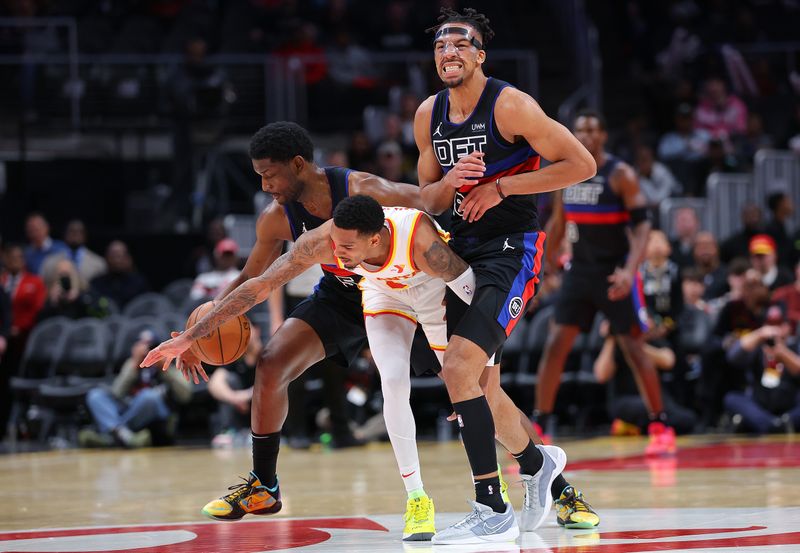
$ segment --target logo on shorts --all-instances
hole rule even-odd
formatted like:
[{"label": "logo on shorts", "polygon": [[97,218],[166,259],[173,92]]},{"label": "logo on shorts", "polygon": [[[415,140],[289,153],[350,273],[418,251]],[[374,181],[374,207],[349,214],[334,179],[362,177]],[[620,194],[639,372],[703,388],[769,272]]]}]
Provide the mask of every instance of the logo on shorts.
[{"label": "logo on shorts", "polygon": [[637,315],[641,323],[646,324],[644,325],[648,324],[648,316],[646,307],[642,306],[644,307],[639,308]]},{"label": "logo on shorts", "polygon": [[506,238],[503,245],[502,251],[506,251],[508,249],[514,250],[515,248],[515,247],[510,245],[508,241],[508,238]]},{"label": "logo on shorts", "polygon": [[511,299],[508,306],[508,310],[511,317],[515,320],[521,314],[523,306],[523,301],[521,297],[518,296]]},{"label": "logo on shorts", "polygon": [[465,196],[463,193],[456,191],[454,198],[453,210],[457,216],[463,216],[462,202],[465,200]]},{"label": "logo on shorts", "polygon": [[457,417],[458,426],[461,428],[464,428],[464,426],[462,418],[460,414],[458,414]]},{"label": "logo on shorts", "polygon": [[348,276],[339,275],[335,275],[336,278],[340,283],[346,287],[353,287],[358,285],[358,283],[354,277]]}]

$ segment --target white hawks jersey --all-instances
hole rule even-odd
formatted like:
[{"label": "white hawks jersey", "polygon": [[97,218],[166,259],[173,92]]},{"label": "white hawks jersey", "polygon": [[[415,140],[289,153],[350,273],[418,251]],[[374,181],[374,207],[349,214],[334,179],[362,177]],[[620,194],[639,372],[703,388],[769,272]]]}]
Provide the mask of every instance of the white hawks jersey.
[{"label": "white hawks jersey", "polygon": [[[368,288],[381,290],[406,290],[426,283],[435,278],[421,271],[415,264],[413,260],[413,246],[416,230],[421,217],[429,217],[423,212],[412,208],[394,207],[384,207],[385,225],[389,231],[391,239],[390,250],[385,263],[380,267],[363,263],[354,268],[348,270],[364,277],[361,284],[362,289]],[[450,236],[445,232],[431,219],[438,231],[446,242]],[[341,268],[345,268],[337,257],[337,265]]]}]

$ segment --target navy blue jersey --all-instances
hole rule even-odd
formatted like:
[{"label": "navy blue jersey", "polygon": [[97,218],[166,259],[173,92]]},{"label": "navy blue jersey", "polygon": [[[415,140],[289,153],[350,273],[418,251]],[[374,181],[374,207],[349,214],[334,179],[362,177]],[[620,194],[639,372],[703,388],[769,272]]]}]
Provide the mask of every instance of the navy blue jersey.
[{"label": "navy blue jersey", "polygon": [[494,106],[502,89],[512,85],[490,77],[474,110],[463,123],[452,123],[449,119],[449,89],[442,90],[436,96],[432,112],[430,131],[434,152],[444,174],[450,170],[460,158],[477,150],[483,152],[486,166],[485,174],[473,184],[462,186],[456,193],[450,216],[449,230],[452,234],[452,245],[455,251],[462,255],[467,255],[485,241],[515,233],[528,233],[540,230],[536,194],[510,196],[488,211],[477,221],[470,223],[462,219],[461,204],[470,190],[477,185],[494,182],[500,177],[533,171],[539,168],[540,157],[524,139],[511,144],[502,137],[498,130],[494,117]]},{"label": "navy blue jersey", "polygon": [[[334,289],[349,291],[360,303],[361,297],[361,292],[357,285],[361,277],[349,271],[340,268],[335,265],[321,264],[324,274],[318,285],[329,287],[333,285]],[[283,206],[285,211],[294,240],[307,231],[318,227],[327,221],[308,212],[300,202],[290,202]],[[349,196],[348,179],[351,169],[339,167],[326,167],[324,169],[331,192],[332,202],[332,211],[337,207],[338,203]]]},{"label": "navy blue jersey", "polygon": [[610,177],[621,160],[607,153],[605,162],[591,179],[564,189],[562,193],[567,229],[566,236],[573,246],[572,267],[578,269],[597,269],[608,270],[623,264],[629,251],[629,243],[626,231],[630,217],[621,197],[610,188]]}]

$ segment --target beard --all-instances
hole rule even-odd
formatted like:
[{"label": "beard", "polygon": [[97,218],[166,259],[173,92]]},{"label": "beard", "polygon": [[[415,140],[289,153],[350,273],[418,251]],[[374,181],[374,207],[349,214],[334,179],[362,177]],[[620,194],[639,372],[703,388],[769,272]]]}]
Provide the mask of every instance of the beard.
[{"label": "beard", "polygon": [[286,187],[286,188],[282,194],[280,194],[280,199],[276,201],[278,201],[279,205],[283,205],[299,201],[301,195],[304,187],[303,182],[298,181],[293,183]]},{"label": "beard", "polygon": [[464,80],[464,78],[462,77],[454,81],[444,81],[446,88],[455,88],[463,84]]}]

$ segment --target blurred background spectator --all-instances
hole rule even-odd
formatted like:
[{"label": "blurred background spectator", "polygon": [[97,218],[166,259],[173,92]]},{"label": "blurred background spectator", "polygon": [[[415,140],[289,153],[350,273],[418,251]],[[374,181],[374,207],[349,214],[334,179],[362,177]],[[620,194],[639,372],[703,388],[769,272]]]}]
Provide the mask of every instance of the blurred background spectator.
[{"label": "blurred background spectator", "polygon": [[702,277],[705,290],[704,299],[711,299],[716,298],[724,294],[727,290],[726,271],[720,263],[718,246],[715,238],[710,232],[704,231],[698,233],[695,239],[693,253],[693,258],[694,262],[693,267],[697,269]]},{"label": "blurred background spectator", "polygon": [[19,357],[27,337],[34,325],[47,298],[47,291],[41,278],[27,270],[23,249],[20,245],[8,243],[3,250],[3,270],[0,274],[0,282],[11,301],[12,315],[10,332],[11,340],[10,349],[8,353],[11,359]]},{"label": "blurred background spectator", "polygon": [[[609,410],[609,416],[613,418],[611,431],[612,435],[637,435],[644,434],[650,421],[648,410],[637,389],[633,374],[613,337],[608,335],[607,323],[600,330],[605,339],[602,348],[593,365],[594,374],[600,384],[609,383],[609,395],[607,403]],[[662,386],[662,400],[671,426],[679,433],[688,433],[694,430],[695,416],[692,410],[679,405]],[[649,357],[660,374],[673,369],[675,362],[675,353],[659,339],[651,339],[645,345],[645,354]]]},{"label": "blurred background spectator", "polygon": [[42,266],[47,256],[58,253],[68,253],[68,248],[64,242],[50,237],[50,226],[44,216],[38,213],[33,213],[28,216],[26,221],[25,228],[26,235],[28,239],[28,244],[25,249],[25,258],[26,266],[33,274],[40,274]]},{"label": "blurred background spectator", "polygon": [[790,335],[790,327],[782,307],[773,304],[768,310],[762,325],[734,341],[727,352],[727,359],[735,369],[743,373],[744,389],[728,392],[724,398],[726,410],[732,415],[734,427],[760,434],[791,431],[800,426],[800,357],[798,353],[796,340]]},{"label": "blurred background spectator", "polygon": [[671,242],[671,258],[681,269],[693,265],[694,261],[693,256],[695,239],[700,229],[700,225],[696,211],[690,207],[683,207],[676,210],[674,214],[674,229],[675,235]]},{"label": "blurred background spectator", "polygon": [[261,340],[261,332],[258,326],[252,324],[250,338],[245,355],[228,367],[222,366],[215,368],[210,375],[208,385],[208,392],[218,403],[212,430],[213,437],[211,442],[212,446],[220,448],[228,448],[233,446],[236,440],[244,435],[245,439],[240,441],[245,442],[250,433],[250,410],[256,366],[263,344]]},{"label": "blurred background spectator", "polygon": [[695,162],[703,159],[706,155],[711,134],[704,129],[693,127],[692,114],[692,105],[684,103],[679,105],[676,111],[674,121],[674,130],[666,133],[661,137],[658,148],[658,158],[668,161],[677,160],[687,162]]},{"label": "blurred background spectator", "polygon": [[707,131],[714,138],[718,138],[725,142],[736,136],[745,134],[747,126],[747,118],[748,112],[747,107],[741,99],[728,92],[726,83],[722,78],[712,77],[705,82],[703,95],[701,97],[694,114],[694,125],[696,129]]},{"label": "blurred background spectator", "polygon": [[800,322],[800,260],[795,267],[795,279],[793,283],[778,288],[773,292],[772,297],[773,302],[782,306],[784,309],[786,319],[790,324],[790,332],[795,333]]},{"label": "blurred background spectator", "polygon": [[790,237],[790,232],[788,228],[788,222],[794,211],[794,207],[791,197],[785,192],[776,192],[769,195],[766,202],[770,214],[765,226],[764,232],[770,236],[774,242],[777,255],[777,263],[784,267],[792,267],[795,259],[795,247],[793,242]]},{"label": "blurred background spectator", "polygon": [[64,241],[69,251],[55,253],[47,256],[42,267],[42,276],[46,281],[52,279],[51,275],[55,270],[55,266],[60,259],[66,258],[72,261],[76,268],[81,279],[82,286],[86,287],[93,278],[107,272],[107,265],[103,258],[86,247],[87,235],[85,224],[80,220],[75,219],[68,223],[64,234]]},{"label": "blurred background spectator", "polygon": [[762,234],[764,231],[762,224],[762,212],[760,207],[751,203],[744,205],[741,211],[741,229],[728,237],[723,237],[723,241],[720,247],[720,258],[723,263],[730,263],[734,258],[741,257],[747,257],[749,254],[749,244],[751,239],[757,234]]},{"label": "blurred background spectator", "polygon": [[62,258],[55,263],[51,278],[45,281],[45,285],[48,291],[47,300],[39,316],[39,320],[44,320],[51,317],[61,316],[73,319],[77,319],[89,316],[89,306],[91,299],[86,293],[86,289],[73,262],[66,258]]},{"label": "blurred background spectator", "polygon": [[12,319],[11,300],[4,288],[0,287],[0,432],[5,433],[4,429],[6,428],[12,400],[11,390],[9,384],[12,371],[12,367],[6,363],[6,357],[8,350]]},{"label": "blurred background spectator", "polygon": [[96,296],[110,298],[118,307],[123,308],[134,297],[148,291],[149,287],[144,276],[136,270],[131,256],[127,246],[124,242],[116,240],[110,243],[106,251],[106,261],[108,268],[108,272],[93,279],[90,284],[92,291]]},{"label": "blurred background spectator", "polygon": [[772,291],[793,281],[791,272],[785,267],[777,264],[777,251],[775,241],[771,236],[764,234],[760,234],[753,237],[749,242],[750,262],[753,268],[761,277],[763,283]]},{"label": "blurred background spectator", "polygon": [[229,238],[223,238],[214,246],[214,267],[211,271],[200,273],[195,279],[190,294],[191,298],[197,300],[205,298],[213,298],[226,289],[229,284],[239,276],[238,257],[238,246],[235,241]]},{"label": "blurred background spectator", "polygon": [[102,386],[90,389],[86,397],[86,403],[96,427],[83,429],[78,440],[85,447],[108,447],[116,445],[128,448],[144,447],[165,442],[173,438],[175,422],[169,427],[168,420],[174,415],[176,405],[188,402],[191,397],[191,385],[173,365],[165,372],[158,366],[143,368],[139,366],[148,352],[166,338],[148,329],[143,331],[140,335],[110,388]]},{"label": "blurred background spectator", "polygon": [[648,208],[656,210],[662,201],[672,196],[680,196],[682,192],[682,186],[675,178],[667,166],[655,159],[653,151],[649,146],[640,145],[636,154],[635,168],[639,176],[640,187],[646,199]]}]

